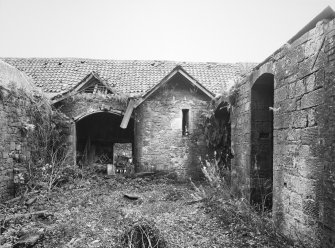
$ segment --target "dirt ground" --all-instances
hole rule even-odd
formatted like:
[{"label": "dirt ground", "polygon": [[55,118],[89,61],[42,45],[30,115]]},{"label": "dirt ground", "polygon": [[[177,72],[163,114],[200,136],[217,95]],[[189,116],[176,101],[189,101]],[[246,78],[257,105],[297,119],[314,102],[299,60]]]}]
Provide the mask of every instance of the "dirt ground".
[{"label": "dirt ground", "polygon": [[[1,205],[2,217],[2,234],[0,240],[2,247],[23,247],[19,241],[30,235],[38,234],[38,240],[34,247],[120,247],[122,235],[136,223],[148,223],[159,230],[159,237],[165,240],[168,247],[174,248],[199,247],[280,247],[274,241],[269,238],[253,232],[225,224],[213,215],[203,202],[194,202],[194,190],[189,183],[176,183],[175,181],[163,178],[137,178],[133,179],[121,177],[111,178],[101,175],[94,175],[73,181],[55,189],[50,193],[38,193],[30,195],[27,199],[21,200],[5,205]],[[139,198],[137,200],[125,198],[124,194],[131,194]],[[47,215],[29,215],[29,213],[39,212],[44,210]],[[7,221],[14,215],[24,215],[24,217]]]}]

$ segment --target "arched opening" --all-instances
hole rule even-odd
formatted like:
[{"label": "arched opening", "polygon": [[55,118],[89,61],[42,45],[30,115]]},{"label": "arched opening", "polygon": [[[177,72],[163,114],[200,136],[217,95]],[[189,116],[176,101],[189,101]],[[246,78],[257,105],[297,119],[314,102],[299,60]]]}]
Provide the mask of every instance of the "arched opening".
[{"label": "arched opening", "polygon": [[119,128],[123,116],[114,113],[106,112],[99,112],[97,113],[93,113],[81,118],[76,121],[76,157],[78,165],[89,165],[93,163],[110,164],[115,162],[115,154],[120,154],[120,149],[124,149],[123,154],[128,154],[126,155],[132,154],[132,150],[134,137],[134,122],[131,118],[126,129]]},{"label": "arched opening", "polygon": [[265,73],[256,80],[251,90],[251,166],[250,170],[251,180],[251,202],[267,209],[272,209],[273,173],[273,116],[274,94],[274,78],[273,74]]}]

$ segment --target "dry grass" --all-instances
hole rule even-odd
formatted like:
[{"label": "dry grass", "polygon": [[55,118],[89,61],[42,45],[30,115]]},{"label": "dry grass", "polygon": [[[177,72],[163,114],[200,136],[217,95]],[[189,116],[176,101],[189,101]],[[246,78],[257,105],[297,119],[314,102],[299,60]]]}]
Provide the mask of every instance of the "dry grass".
[{"label": "dry grass", "polygon": [[[133,179],[117,178],[109,179],[96,175],[90,176],[86,175],[83,179],[78,179],[70,184],[66,184],[59,188],[55,188],[51,193],[40,194],[37,201],[29,208],[17,208],[16,212],[47,210],[54,213],[54,217],[47,220],[33,219],[20,221],[20,223],[12,223],[11,227],[7,227],[7,232],[10,228],[13,242],[24,228],[44,229],[44,237],[36,247],[138,247],[139,239],[144,240],[141,244],[147,244],[143,247],[165,247],[177,248],[192,247],[280,247],[264,234],[250,234],[250,230],[239,227],[237,222],[231,221],[237,216],[230,216],[225,213],[219,215],[213,214],[222,209],[213,207],[211,210],[206,202],[194,202],[195,198],[191,196],[197,193],[189,184],[181,184],[165,179]],[[141,199],[134,201],[130,200],[123,197],[124,192],[138,195]],[[222,219],[228,219],[225,224]],[[209,189],[204,187],[205,192]],[[13,209],[14,205],[9,207]]]}]

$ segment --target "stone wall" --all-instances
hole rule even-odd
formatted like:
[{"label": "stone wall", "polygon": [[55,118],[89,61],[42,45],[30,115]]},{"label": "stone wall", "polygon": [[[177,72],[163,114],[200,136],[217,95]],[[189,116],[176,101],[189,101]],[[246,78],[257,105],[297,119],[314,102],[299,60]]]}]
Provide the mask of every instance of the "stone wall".
[{"label": "stone wall", "polygon": [[[27,122],[27,116],[24,110],[25,101],[23,99],[14,98],[10,99],[0,100],[0,201],[4,201],[14,196],[15,192],[14,181],[15,169],[19,168],[22,162],[30,158],[30,149],[28,145],[28,140],[24,136],[22,132],[23,124]],[[0,88],[0,95],[9,94],[6,90]]]},{"label": "stone wall", "polygon": [[[114,114],[119,118],[115,118],[121,122],[116,124],[114,120],[110,128],[117,127],[121,124],[122,116],[125,111],[127,107],[127,101],[123,99],[118,98],[114,95],[109,95],[86,93],[79,93],[68,97],[58,102],[54,103],[54,106],[71,119],[71,128],[70,132],[68,136],[69,142],[69,148],[73,155],[73,161],[77,162],[80,151],[77,150],[81,148],[78,146],[77,133],[77,125],[79,121],[86,117],[92,117],[94,120],[93,114],[99,113],[104,114],[109,113]],[[107,126],[112,123],[107,123],[107,118],[106,121],[101,123],[96,121],[94,123],[95,128],[100,125],[100,130],[90,130],[96,133],[98,132],[107,131],[106,125]],[[102,149],[106,149],[113,150],[113,146],[112,144],[99,147]],[[114,141],[117,142],[123,142],[125,141],[119,140]],[[105,128],[102,131],[101,128]],[[107,141],[110,143],[110,140]]]},{"label": "stone wall", "polygon": [[[205,158],[207,151],[202,125],[203,121],[202,114],[206,112],[210,98],[191,85],[187,80],[180,76],[172,79],[164,86],[160,88],[140,105],[135,110],[135,162],[138,167],[137,170],[147,171],[156,170],[165,170],[174,172],[181,178],[186,178],[190,176],[196,179],[201,175],[199,158]],[[183,109],[188,109],[189,123],[187,133],[183,135]]]},{"label": "stone wall", "polygon": [[85,93],[79,93],[69,97],[59,102],[55,103],[55,106],[62,112],[71,119],[76,120],[93,113],[104,111],[109,112],[107,111],[114,112],[120,114],[126,110],[127,106],[127,101],[123,100],[119,100],[115,97],[106,95],[95,94]]},{"label": "stone wall", "polygon": [[22,94],[16,94],[18,90],[24,92],[25,90],[29,91],[33,89],[30,79],[21,72],[9,65],[1,61],[0,62],[0,202],[7,200],[15,195],[14,178],[15,174],[21,166],[23,162],[29,160],[31,152],[29,146],[29,142],[23,133],[25,125],[29,123],[29,118],[25,110],[25,106],[29,103],[29,99],[22,96]]},{"label": "stone wall", "polygon": [[335,202],[334,198],[335,186],[335,121],[335,21],[320,21],[314,28],[290,44],[286,44],[263,63],[256,67],[252,73],[238,85],[238,93],[237,102],[232,113],[232,146],[235,153],[232,163],[233,187],[246,197],[250,199],[250,193],[254,187],[252,177],[256,169],[252,159],[255,155],[252,146],[252,90],[254,85],[265,74],[274,74],[274,103],[273,112],[273,214],[275,222],[283,233],[314,245],[314,247],[335,247]]}]

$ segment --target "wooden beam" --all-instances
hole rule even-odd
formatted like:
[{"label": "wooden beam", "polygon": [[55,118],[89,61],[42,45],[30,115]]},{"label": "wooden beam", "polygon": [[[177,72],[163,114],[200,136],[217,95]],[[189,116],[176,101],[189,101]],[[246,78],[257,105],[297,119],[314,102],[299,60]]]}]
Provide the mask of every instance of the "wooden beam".
[{"label": "wooden beam", "polygon": [[120,126],[121,128],[126,129],[128,125],[130,119],[134,108],[135,103],[134,99],[130,99],[130,101],[129,102],[125,113]]}]

